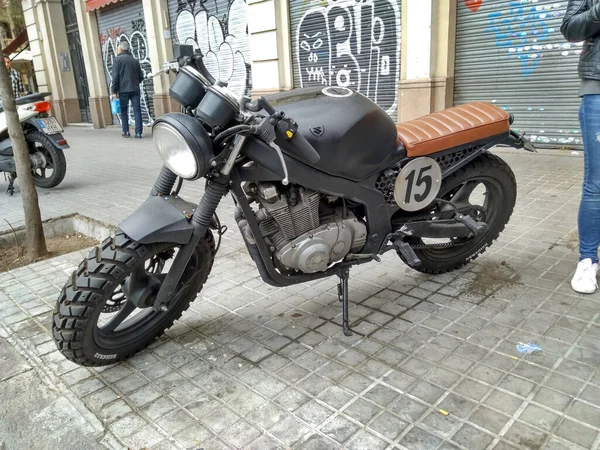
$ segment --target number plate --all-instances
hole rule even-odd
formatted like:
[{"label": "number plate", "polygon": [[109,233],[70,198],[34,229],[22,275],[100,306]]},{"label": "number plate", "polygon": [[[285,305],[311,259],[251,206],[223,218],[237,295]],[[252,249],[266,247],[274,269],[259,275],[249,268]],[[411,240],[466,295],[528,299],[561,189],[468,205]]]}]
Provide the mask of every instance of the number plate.
[{"label": "number plate", "polygon": [[64,131],[58,122],[54,117],[47,117],[49,118],[36,119],[38,124],[45,134],[50,135],[60,133]]},{"label": "number plate", "polygon": [[441,187],[442,177],[442,171],[438,163],[434,159],[426,157],[421,157],[413,160],[403,167],[396,180],[394,193],[396,201],[400,208],[406,211],[411,212],[418,211],[428,206],[437,196]]}]

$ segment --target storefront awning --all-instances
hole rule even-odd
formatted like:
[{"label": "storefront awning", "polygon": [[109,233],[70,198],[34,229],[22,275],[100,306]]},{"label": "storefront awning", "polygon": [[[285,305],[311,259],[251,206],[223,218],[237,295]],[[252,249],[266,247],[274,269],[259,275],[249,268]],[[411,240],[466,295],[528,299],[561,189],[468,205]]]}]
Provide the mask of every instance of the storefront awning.
[{"label": "storefront awning", "polygon": [[102,7],[106,6],[106,5],[118,2],[120,0],[87,0],[85,1],[86,7],[86,12],[94,11],[95,10]]}]

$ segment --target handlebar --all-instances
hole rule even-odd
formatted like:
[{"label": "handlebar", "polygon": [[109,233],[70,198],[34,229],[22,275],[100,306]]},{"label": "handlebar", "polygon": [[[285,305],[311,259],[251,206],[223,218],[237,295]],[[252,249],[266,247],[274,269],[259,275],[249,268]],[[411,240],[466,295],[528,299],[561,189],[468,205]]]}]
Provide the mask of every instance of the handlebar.
[{"label": "handlebar", "polygon": [[[251,102],[248,97],[242,97],[239,102],[241,110],[257,113],[264,109],[270,117],[263,120],[262,125],[257,128],[257,135],[272,147],[274,142],[285,148],[291,153],[295,153],[306,161],[315,164],[320,160],[320,155],[310,143],[298,130],[297,124],[289,118],[285,118],[285,114],[276,110],[263,96]],[[192,63],[198,70],[202,82],[207,88],[218,82],[206,68],[201,55],[191,56],[187,55],[181,57],[176,61],[166,63],[156,72],[147,74],[145,78],[150,79],[162,74],[167,74],[171,72],[179,72],[180,68]],[[283,156],[280,155],[284,168]]]}]

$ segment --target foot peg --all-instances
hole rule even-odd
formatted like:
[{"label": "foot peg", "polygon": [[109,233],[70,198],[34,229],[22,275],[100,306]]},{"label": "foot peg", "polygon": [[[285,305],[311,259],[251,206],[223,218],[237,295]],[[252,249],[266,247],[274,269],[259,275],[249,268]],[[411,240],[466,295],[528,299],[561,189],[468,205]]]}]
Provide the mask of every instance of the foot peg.
[{"label": "foot peg", "polygon": [[487,224],[483,222],[478,222],[468,215],[459,214],[456,216],[456,220],[464,225],[472,232],[476,235],[488,228]]},{"label": "foot peg", "polygon": [[396,245],[398,251],[405,261],[408,266],[412,268],[419,267],[422,263],[421,261],[412,248],[408,243],[404,242],[397,242]]}]

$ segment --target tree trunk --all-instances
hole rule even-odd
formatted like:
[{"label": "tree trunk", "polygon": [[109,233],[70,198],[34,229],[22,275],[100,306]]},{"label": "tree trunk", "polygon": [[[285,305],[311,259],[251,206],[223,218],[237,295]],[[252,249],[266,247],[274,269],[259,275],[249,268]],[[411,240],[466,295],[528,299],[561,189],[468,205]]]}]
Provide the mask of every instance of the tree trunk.
[{"label": "tree trunk", "polygon": [[[26,235],[26,247],[28,259],[32,261],[47,254],[47,250],[38,201],[38,196],[33,181],[28,146],[25,139],[17,111],[12,86],[6,66],[2,61],[0,65],[0,94],[6,117],[9,136],[11,140],[16,166],[17,176],[24,212]],[[0,43],[0,55],[4,54]]]}]

